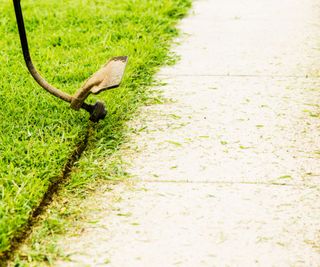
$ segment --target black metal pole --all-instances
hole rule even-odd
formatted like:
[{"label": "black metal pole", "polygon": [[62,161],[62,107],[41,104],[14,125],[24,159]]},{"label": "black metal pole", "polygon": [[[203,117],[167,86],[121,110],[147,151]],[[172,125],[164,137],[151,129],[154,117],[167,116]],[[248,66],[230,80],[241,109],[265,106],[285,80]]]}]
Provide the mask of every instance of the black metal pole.
[{"label": "black metal pole", "polygon": [[[67,102],[71,102],[73,98],[72,96],[59,90],[51,85],[44,79],[41,76],[37,71],[32,62],[29,50],[27,38],[24,23],[21,7],[20,0],[13,0],[16,17],[19,33],[21,45],[25,62],[30,73],[40,86],[42,87],[50,93],[59,98]],[[103,103],[98,101],[93,105],[82,102],[81,108],[89,112],[91,116],[90,117],[90,121],[97,122],[105,117],[107,113],[105,107]]]},{"label": "black metal pole", "polygon": [[23,17],[21,7],[20,0],[13,0],[16,18],[17,23],[19,32],[20,40],[24,58],[25,62],[30,73],[40,86],[42,87],[50,93],[59,98],[67,102],[71,102],[72,98],[69,94],[65,93],[54,87],[47,82],[41,76],[37,71],[32,62],[31,57],[29,51],[28,43],[25,29]]}]

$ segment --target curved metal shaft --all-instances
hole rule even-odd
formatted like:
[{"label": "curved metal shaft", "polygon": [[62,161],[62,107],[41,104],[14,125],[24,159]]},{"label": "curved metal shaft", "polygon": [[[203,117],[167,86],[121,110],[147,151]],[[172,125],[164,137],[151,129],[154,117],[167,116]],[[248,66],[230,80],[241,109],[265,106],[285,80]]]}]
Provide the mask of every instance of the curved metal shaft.
[{"label": "curved metal shaft", "polygon": [[42,78],[40,74],[37,71],[32,62],[31,57],[29,51],[28,43],[26,34],[25,29],[23,17],[20,2],[20,0],[13,0],[18,27],[21,45],[25,61],[28,69],[30,73],[40,86],[42,87],[50,93],[59,98],[67,102],[71,102],[72,98],[73,97],[68,94],[63,92],[49,84],[46,80]]}]

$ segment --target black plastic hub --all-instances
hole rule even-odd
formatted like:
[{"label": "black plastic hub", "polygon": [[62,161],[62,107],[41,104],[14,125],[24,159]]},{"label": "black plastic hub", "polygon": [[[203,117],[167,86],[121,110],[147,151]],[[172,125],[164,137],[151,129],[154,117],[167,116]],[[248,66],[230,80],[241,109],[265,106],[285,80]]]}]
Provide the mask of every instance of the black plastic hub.
[{"label": "black plastic hub", "polygon": [[106,117],[107,113],[104,102],[98,101],[92,106],[92,110],[90,112],[90,121],[95,122],[99,122],[99,120],[104,119]]}]

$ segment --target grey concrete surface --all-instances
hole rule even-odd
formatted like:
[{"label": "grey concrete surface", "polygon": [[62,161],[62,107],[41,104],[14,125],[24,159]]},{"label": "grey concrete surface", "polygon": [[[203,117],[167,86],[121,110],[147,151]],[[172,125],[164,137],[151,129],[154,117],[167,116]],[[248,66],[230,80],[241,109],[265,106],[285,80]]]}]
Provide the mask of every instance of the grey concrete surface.
[{"label": "grey concrete surface", "polygon": [[[100,220],[95,226],[85,227],[83,234],[63,241],[63,248],[70,256],[71,262],[58,262],[57,266],[263,266],[320,266],[320,163],[319,115],[320,89],[320,2],[313,0],[260,0],[200,0],[194,2],[193,12],[180,25],[183,34],[174,50],[182,57],[178,64],[161,70],[157,77],[168,84],[160,88],[166,98],[171,100],[164,104],[144,107],[136,120],[129,122],[136,130],[131,142],[138,152],[122,151],[131,166],[127,169],[135,178],[133,189],[123,185],[116,185],[113,191],[97,196],[96,203],[102,203],[100,212],[93,215]],[[115,196],[121,196],[122,201],[110,205],[110,200]]]}]

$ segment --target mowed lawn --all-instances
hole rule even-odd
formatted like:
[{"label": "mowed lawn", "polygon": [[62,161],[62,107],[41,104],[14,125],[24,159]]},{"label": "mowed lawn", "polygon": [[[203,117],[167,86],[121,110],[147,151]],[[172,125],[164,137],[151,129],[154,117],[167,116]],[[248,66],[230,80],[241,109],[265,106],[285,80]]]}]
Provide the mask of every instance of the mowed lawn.
[{"label": "mowed lawn", "polygon": [[[93,131],[100,148],[100,152],[109,147],[116,149],[121,133],[123,122],[130,118],[137,106],[146,98],[145,88],[152,83],[152,76],[159,66],[168,62],[168,50],[172,39],[177,33],[175,26],[177,22],[187,11],[191,0],[58,0],[46,1],[23,0],[22,5],[31,53],[35,65],[50,83],[63,90],[72,93],[111,56],[129,55],[129,62],[122,87],[97,96],[107,103],[109,114],[107,119],[101,122]],[[32,212],[39,204],[50,184],[61,175],[65,165],[76,146],[83,139],[88,127],[88,115],[85,111],[78,112],[71,110],[67,104],[50,95],[37,85],[28,73],[23,60],[13,8],[12,1],[0,0],[0,131],[0,255],[9,250],[13,239],[21,234]],[[90,176],[96,171],[91,168]],[[92,96],[90,102],[96,102]]]}]

